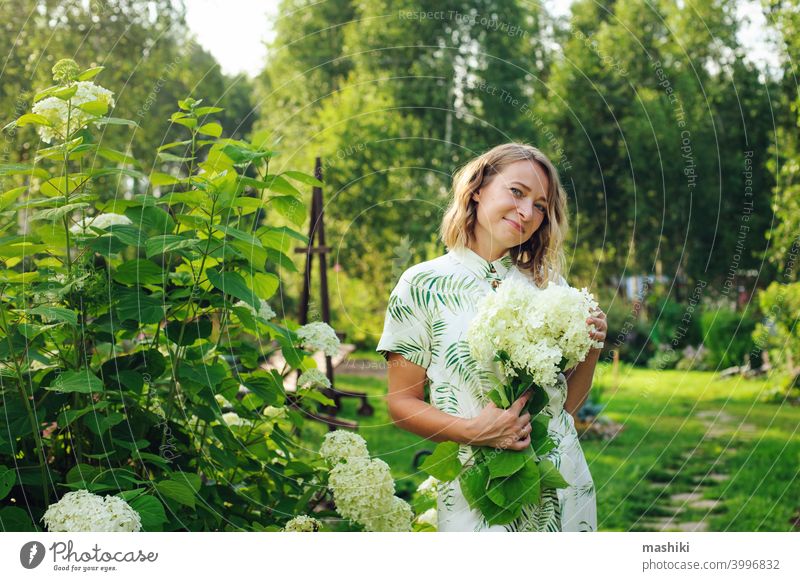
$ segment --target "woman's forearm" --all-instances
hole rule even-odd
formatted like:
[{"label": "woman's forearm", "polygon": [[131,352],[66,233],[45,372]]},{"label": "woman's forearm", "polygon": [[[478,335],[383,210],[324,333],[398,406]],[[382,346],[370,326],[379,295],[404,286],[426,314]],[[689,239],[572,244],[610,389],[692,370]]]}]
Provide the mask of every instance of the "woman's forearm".
[{"label": "woman's forearm", "polygon": [[596,365],[602,350],[592,348],[584,361],[565,373],[568,389],[564,407],[567,412],[574,416],[584,403],[590,390]]},{"label": "woman's forearm", "polygon": [[435,442],[452,441],[462,444],[469,444],[473,438],[471,420],[446,413],[419,399],[412,397],[390,398],[388,402],[389,412],[396,426]]}]

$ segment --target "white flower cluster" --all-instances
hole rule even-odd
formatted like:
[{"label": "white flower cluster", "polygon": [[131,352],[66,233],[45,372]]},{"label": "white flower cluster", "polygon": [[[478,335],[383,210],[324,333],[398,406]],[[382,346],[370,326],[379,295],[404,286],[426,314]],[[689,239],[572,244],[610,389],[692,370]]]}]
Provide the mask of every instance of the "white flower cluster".
[{"label": "white flower cluster", "polygon": [[509,376],[517,376],[516,369],[527,370],[537,385],[548,386],[556,383],[562,358],[567,358],[567,369],[584,360],[590,348],[596,344],[589,334],[593,327],[585,322],[598,304],[585,288],[580,290],[551,282],[546,289],[538,289],[525,281],[511,278],[504,281],[496,293],[489,293],[481,301],[467,334],[471,353],[486,369],[494,369],[496,352],[505,351],[511,360],[509,365],[500,365],[500,370]]},{"label": "white flower cluster", "polygon": [[329,464],[334,465],[343,460],[354,458],[369,458],[369,453],[366,442],[362,437],[357,434],[344,430],[335,430],[327,433],[320,449],[320,454]]},{"label": "white flower cluster", "polygon": [[250,424],[248,421],[240,417],[237,413],[233,412],[229,412],[222,414],[222,418],[226,425],[231,426],[242,426]]},{"label": "white flower cluster", "polygon": [[299,515],[288,521],[283,530],[285,532],[316,532],[320,530],[323,524],[317,519],[306,515]]},{"label": "white flower cluster", "polygon": [[277,315],[266,300],[260,299],[260,307],[257,312],[249,303],[241,300],[235,303],[233,306],[238,307],[247,307],[253,314],[253,316],[260,318],[266,321],[270,320]]},{"label": "white flower cluster", "polygon": [[98,117],[78,108],[78,105],[90,102],[98,101],[107,105],[110,110],[114,105],[113,93],[106,89],[89,81],[79,81],[77,85],[77,90],[69,102],[56,97],[48,97],[39,101],[32,106],[32,113],[44,116],[50,122],[50,126],[38,125],[38,132],[43,141],[50,143],[57,139],[65,140],[69,137],[67,133],[67,124],[69,119],[69,134],[74,133]]},{"label": "white flower cluster", "polygon": [[79,490],[67,493],[57,502],[49,506],[42,518],[49,532],[137,532],[141,530],[141,516],[121,498],[114,496],[101,497],[86,490]]},{"label": "white flower cluster", "polygon": [[302,326],[296,331],[303,347],[311,351],[316,351],[321,350],[328,356],[333,357],[338,353],[340,342],[333,328],[323,322],[314,322]]},{"label": "white flower cluster", "polygon": [[131,225],[132,221],[126,216],[114,213],[102,213],[95,216],[87,216],[74,225],[70,227],[70,232],[77,234],[82,232],[91,226],[101,229],[105,229],[114,225]]},{"label": "white flower cluster", "polygon": [[301,374],[296,384],[300,387],[317,387],[325,389],[330,388],[331,384],[326,375],[317,369],[309,369]]},{"label": "white flower cluster", "polygon": [[396,496],[394,482],[388,465],[380,459],[370,458],[366,443],[359,435],[340,430],[328,433],[320,450],[321,455],[333,466],[329,476],[329,487],[333,493],[336,507],[340,515],[364,526],[366,531],[410,531],[413,511],[408,503]]}]

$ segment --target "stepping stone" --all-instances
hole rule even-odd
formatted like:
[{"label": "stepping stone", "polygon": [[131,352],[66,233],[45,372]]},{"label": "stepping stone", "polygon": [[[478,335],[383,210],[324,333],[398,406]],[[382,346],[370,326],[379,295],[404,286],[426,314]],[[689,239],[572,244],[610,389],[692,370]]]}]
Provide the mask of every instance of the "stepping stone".
[{"label": "stepping stone", "polygon": [[689,522],[679,523],[678,530],[684,532],[704,532],[708,531],[708,523],[705,521],[699,521],[697,522]]},{"label": "stepping stone", "polygon": [[696,412],[695,416],[696,418],[712,420],[715,423],[724,423],[733,421],[737,418],[723,411],[707,410]]},{"label": "stepping stone", "polygon": [[714,473],[710,473],[706,475],[707,480],[708,479],[718,483],[723,482],[729,479],[731,477],[727,474]]},{"label": "stepping stone", "polygon": [[721,501],[716,499],[704,499],[696,501],[689,504],[690,508],[698,510],[705,510],[709,511],[713,510],[718,507],[721,503]]},{"label": "stepping stone", "polygon": [[702,500],[702,494],[696,491],[694,492],[674,494],[670,498],[671,501],[677,503],[685,503],[698,501]]}]

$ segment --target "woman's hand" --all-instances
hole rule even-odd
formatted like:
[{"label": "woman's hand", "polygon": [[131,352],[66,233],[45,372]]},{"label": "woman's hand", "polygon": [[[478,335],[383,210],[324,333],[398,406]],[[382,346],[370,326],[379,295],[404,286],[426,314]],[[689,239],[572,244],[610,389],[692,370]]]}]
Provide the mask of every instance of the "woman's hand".
[{"label": "woman's hand", "polygon": [[590,332],[590,337],[595,341],[604,342],[606,338],[608,327],[606,315],[598,306],[592,316],[586,319],[587,324],[594,324],[595,330]]},{"label": "woman's hand", "polygon": [[531,443],[530,435],[532,430],[530,413],[520,414],[531,395],[530,389],[519,398],[507,409],[500,409],[492,402],[488,403],[480,413],[470,421],[468,430],[470,434],[468,443],[472,445],[487,446],[495,448],[518,450],[525,450]]}]

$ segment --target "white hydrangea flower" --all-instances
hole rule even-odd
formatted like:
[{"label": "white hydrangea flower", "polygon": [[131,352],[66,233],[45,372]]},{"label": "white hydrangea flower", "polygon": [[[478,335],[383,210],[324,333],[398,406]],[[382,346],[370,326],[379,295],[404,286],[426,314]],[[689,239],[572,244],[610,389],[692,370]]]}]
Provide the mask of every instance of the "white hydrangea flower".
[{"label": "white hydrangea flower", "polygon": [[[557,382],[562,358],[566,359],[569,368],[584,360],[589,350],[595,343],[588,333],[594,328],[585,322],[597,304],[586,288],[580,290],[551,282],[546,289],[537,289],[525,281],[511,278],[505,281],[496,292],[487,294],[479,303],[478,312],[466,334],[471,353],[485,368],[497,370],[500,376],[516,376],[516,369],[528,371],[537,385],[544,386],[553,385]],[[510,358],[510,364],[500,364],[494,361],[495,354],[504,350]]]},{"label": "white hydrangea flower", "polygon": [[283,419],[287,417],[287,413],[285,407],[276,407],[271,405],[265,407],[262,413],[265,417],[271,420],[278,420]]},{"label": "white hydrangea flower", "polygon": [[321,350],[328,356],[334,356],[339,352],[340,341],[334,329],[324,322],[314,322],[302,326],[296,331],[303,347],[311,351],[316,351]]},{"label": "white hydrangea flower", "polygon": [[288,521],[284,528],[284,532],[316,532],[320,530],[323,524],[318,519],[305,515],[299,515]]},{"label": "white hydrangea flower", "polygon": [[388,466],[383,460],[358,457],[351,457],[344,463],[339,463],[329,473],[329,487],[333,493],[336,508],[340,515],[368,527],[375,524],[378,517],[384,516],[397,509],[394,500],[394,483]]},{"label": "white hydrangea flower", "polygon": [[391,507],[386,513],[380,514],[367,519],[364,523],[366,530],[378,532],[410,532],[414,515],[412,508],[409,504],[397,496],[393,496]]},{"label": "white hydrangea flower", "polygon": [[57,502],[49,506],[42,518],[49,532],[137,532],[141,530],[141,516],[121,498],[116,496],[108,496],[102,497],[85,490],[77,490],[66,494]]},{"label": "white hydrangea flower", "polygon": [[436,508],[430,508],[422,513],[416,518],[416,522],[420,524],[426,524],[430,525],[434,527],[438,527],[438,516]]},{"label": "white hydrangea flower", "polygon": [[440,481],[432,476],[430,476],[420,484],[417,488],[417,492],[424,493],[436,493]]},{"label": "white hydrangea flower", "polygon": [[247,302],[240,300],[236,302],[233,306],[238,307],[246,307],[252,312],[254,316],[264,320],[265,321],[269,321],[277,315],[266,300],[260,299],[260,309],[257,311]]},{"label": "white hydrangea flower", "polygon": [[225,423],[229,426],[238,426],[245,425],[247,422],[234,412],[228,412],[223,414],[222,413],[222,418]]},{"label": "white hydrangea flower", "polygon": [[68,137],[67,132],[67,123],[69,117],[69,132],[72,134],[98,117],[79,109],[78,106],[88,102],[99,101],[108,105],[109,110],[115,104],[112,92],[89,81],[78,81],[76,94],[71,98],[70,103],[56,97],[48,97],[39,101],[32,106],[32,113],[44,116],[50,122],[50,126],[38,125],[37,130],[42,140],[50,144],[55,140],[64,140]]},{"label": "white hydrangea flower", "polygon": [[70,232],[77,234],[84,232],[91,233],[92,231],[88,229],[90,226],[102,229],[106,229],[110,226],[119,225],[131,225],[132,221],[126,216],[114,213],[102,213],[95,216],[87,216],[74,225],[70,227]]},{"label": "white hydrangea flower", "polygon": [[297,384],[300,387],[317,387],[325,389],[330,388],[331,384],[326,375],[317,369],[309,369],[300,375]]},{"label": "white hydrangea flower", "polygon": [[218,405],[221,407],[231,406],[231,404],[223,395],[219,394],[215,394],[214,398]]},{"label": "white hydrangea flower", "polygon": [[336,464],[345,459],[358,458],[369,458],[369,454],[366,441],[358,434],[344,430],[335,430],[327,433],[320,448],[320,455],[331,464]]}]

